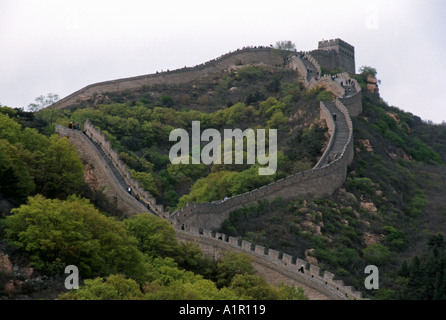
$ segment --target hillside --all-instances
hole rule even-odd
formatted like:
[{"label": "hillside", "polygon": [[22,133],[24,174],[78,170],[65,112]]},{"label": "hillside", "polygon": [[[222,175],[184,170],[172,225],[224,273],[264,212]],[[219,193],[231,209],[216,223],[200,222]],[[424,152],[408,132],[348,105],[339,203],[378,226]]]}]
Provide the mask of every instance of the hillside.
[{"label": "hillside", "polygon": [[[295,72],[284,68],[250,65],[212,75],[212,78],[206,77],[181,85],[159,85],[137,91],[125,92],[121,95],[109,94],[101,96],[101,100],[91,101],[89,105],[84,101],[82,107],[71,110],[57,111],[55,122],[67,126],[70,121],[82,123],[89,119],[97,128],[101,129],[125,163],[132,170],[132,176],[157,198],[157,203],[162,203],[173,212],[177,208],[182,207],[187,202],[199,202],[219,200],[225,197],[243,193],[296,172],[307,170],[314,166],[328,141],[325,122],[319,121],[319,101],[331,99],[331,95],[323,89],[306,91],[298,81]],[[187,165],[177,166],[170,164],[168,156],[172,144],[169,140],[169,133],[176,128],[183,128],[190,132],[193,121],[200,121],[202,131],[211,128],[219,130],[222,135],[225,128],[278,128],[279,167],[275,175],[259,177],[250,165]],[[230,176],[236,180],[245,181],[240,184],[234,182],[231,187],[218,187],[218,194],[213,194],[207,190],[196,191],[199,185],[192,186],[198,179],[203,178],[205,183],[217,184]]]},{"label": "hillside", "polygon": [[[93,190],[84,180],[85,167],[76,151],[67,138],[62,138],[55,134],[48,137],[22,124],[34,123],[33,115],[1,106],[0,113],[0,176],[1,180],[0,199],[0,300],[8,299],[117,300],[127,299],[138,300],[214,299],[219,300],[253,299],[258,300],[298,300],[307,299],[301,288],[288,285],[272,286],[255,272],[252,259],[245,255],[228,252],[215,259],[205,256],[195,242],[179,243],[173,227],[167,222],[149,213],[141,213],[130,218],[116,217],[113,205],[104,198],[100,190]],[[78,266],[81,289],[70,292],[64,285],[64,270],[67,265]]]},{"label": "hillside", "polygon": [[[117,230],[122,239],[116,243],[132,254],[135,269],[124,263],[99,268],[93,254],[82,261],[91,278],[109,276],[110,285],[124,280],[110,276],[122,271],[139,284],[146,283],[143,291],[132,291],[133,297],[175,298],[174,285],[184,280],[183,296],[204,297],[202,289],[210,284],[201,278],[214,283],[208,293],[215,298],[254,297],[261,292],[247,291],[254,282],[269,289],[267,298],[283,298],[287,291],[292,298],[303,298],[300,292],[285,288],[274,291],[261,280],[248,278],[225,279],[225,259],[212,262],[195,247],[174,244],[171,228],[150,221],[126,219],[91,182],[95,177],[82,182],[83,169],[73,172],[77,183],[73,185],[56,177],[67,177],[71,182],[74,178],[59,171],[74,167],[68,164],[81,162],[65,140],[43,135],[53,133],[56,124],[67,126],[72,121],[82,124],[88,119],[103,132],[135,179],[171,213],[190,203],[210,202],[239,195],[314,167],[330,143],[329,127],[320,117],[320,102],[332,102],[335,94],[321,87],[305,88],[312,76],[303,80],[298,71],[273,63],[244,63],[240,61],[222,70],[204,74],[189,81],[154,83],[115,92],[102,91],[64,108],[47,108],[34,115],[2,108],[1,136],[3,164],[1,168],[2,180],[0,192],[3,216],[13,217],[27,214],[33,205],[56,205],[50,201],[65,201],[58,205],[69,207],[71,202],[84,206],[92,222],[101,220],[101,228]],[[444,247],[446,201],[443,194],[446,184],[446,126],[426,123],[416,116],[389,105],[367,86],[368,73],[352,75],[362,88],[362,112],[351,119],[353,126],[354,157],[348,167],[345,182],[333,195],[323,198],[261,200],[233,211],[217,232],[298,257],[335,275],[362,292],[365,297],[375,299],[445,299]],[[169,159],[169,134],[175,127],[191,131],[192,121],[200,121],[202,130],[213,128],[221,132],[231,128],[278,129],[278,169],[274,175],[262,176],[257,174],[258,164],[228,165],[224,164],[172,165]],[[3,242],[4,251],[15,253],[17,261],[30,259],[40,272],[52,274],[60,269],[53,256],[36,251],[25,253],[14,218],[7,218],[1,236],[13,240],[13,244]],[[380,290],[365,290],[364,285],[364,268],[372,263],[380,269]],[[93,209],[71,194],[88,198],[110,221],[102,221]],[[63,298],[79,298],[101,284],[98,279],[89,283],[80,294]],[[96,248],[98,258],[106,259],[107,242],[98,234],[98,241],[106,246]],[[164,248],[156,237],[155,232],[161,232],[169,244]],[[66,163],[55,164],[60,158],[57,151],[67,155]],[[243,266],[251,276],[253,271],[240,257]],[[337,74],[337,70],[322,69],[323,73]],[[93,232],[88,223],[84,232]],[[164,275],[173,279],[162,283]],[[121,221],[114,225],[113,215]],[[140,232],[147,231],[146,240]],[[423,283],[417,278],[423,273]],[[25,127],[36,127],[40,132]],[[122,257],[111,257],[118,262]]]},{"label": "hillside", "polygon": [[[365,94],[362,114],[354,119],[355,157],[349,168],[346,182],[334,195],[326,199],[300,200],[285,202],[279,200],[235,211],[223,225],[220,231],[233,236],[240,236],[247,240],[303,257],[322,268],[330,270],[358,288],[363,286],[363,274],[366,264],[379,265],[381,286],[375,298],[398,298],[397,292],[401,284],[397,280],[397,271],[405,259],[411,260],[415,255],[423,255],[427,250],[426,244],[429,238],[439,233],[444,234],[446,230],[444,219],[445,210],[444,189],[445,184],[444,147],[439,141],[446,133],[444,126],[432,125],[423,122],[417,117],[393,107],[387,106],[376,94]],[[430,146],[422,142],[422,137]]]}]

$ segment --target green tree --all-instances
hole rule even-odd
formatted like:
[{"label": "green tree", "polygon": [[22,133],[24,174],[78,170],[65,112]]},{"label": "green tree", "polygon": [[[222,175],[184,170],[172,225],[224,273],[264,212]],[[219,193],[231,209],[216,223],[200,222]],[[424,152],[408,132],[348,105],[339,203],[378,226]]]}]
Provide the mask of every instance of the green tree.
[{"label": "green tree", "polygon": [[280,41],[276,42],[276,44],[274,48],[274,53],[281,57],[283,60],[283,66],[285,67],[287,61],[289,57],[290,57],[294,54],[296,47],[296,45],[292,42],[288,40],[286,41]]},{"label": "green tree", "polygon": [[378,266],[387,263],[391,258],[391,253],[387,247],[381,244],[377,243],[363,249],[363,253],[364,257],[367,262]]},{"label": "green tree", "polygon": [[54,104],[59,100],[59,94],[49,93],[45,96],[43,95],[39,95],[41,96],[35,98],[35,103],[31,103],[28,107],[28,109],[32,112],[36,112],[38,111],[46,108],[52,106],[50,112],[50,117],[49,121],[51,126],[52,126],[55,114],[55,108]]},{"label": "green tree", "polygon": [[78,155],[76,150],[70,143],[67,137],[61,138],[57,135],[52,135],[49,139],[49,143],[40,161],[41,167],[35,169],[35,176],[37,188],[36,192],[44,194],[48,197],[52,198],[57,197],[64,198],[71,194],[78,192],[83,183],[83,172],[84,168],[81,160]]},{"label": "green tree", "polygon": [[193,272],[197,274],[200,274],[207,278],[210,278],[213,272],[213,261],[209,258],[205,257],[202,251],[199,246],[196,242],[181,242],[178,247],[177,252],[174,258],[177,263],[179,267]]},{"label": "green tree", "polygon": [[286,125],[288,121],[288,117],[285,116],[282,111],[276,111],[267,122],[267,124],[266,128],[269,129],[279,129],[277,130],[284,128],[284,125]]},{"label": "green tree", "polygon": [[145,275],[143,255],[136,248],[136,239],[128,235],[124,223],[104,216],[85,199],[74,196],[70,196],[66,201],[46,199],[40,195],[29,198],[27,204],[12,210],[12,214],[5,219],[5,230],[7,239],[20,250],[28,254],[31,259],[33,268],[45,273],[62,273],[66,265],[76,265],[79,269],[80,275],[84,278],[99,276],[104,276],[114,273],[123,273],[136,279],[142,279]]},{"label": "green tree", "polygon": [[217,263],[216,278],[217,287],[228,287],[233,279],[237,275],[254,275],[255,271],[252,262],[252,258],[244,254],[240,254],[233,252],[225,252],[219,262]]},{"label": "green tree", "polygon": [[77,290],[59,295],[58,300],[139,300],[143,298],[143,294],[138,283],[135,280],[126,278],[123,274],[119,274],[109,276],[105,279],[101,278],[90,279],[86,279],[84,284]]},{"label": "green tree", "polygon": [[0,114],[0,139],[4,139],[8,141],[13,144],[18,142],[20,141],[21,131],[21,125],[12,119],[9,115],[5,114]]},{"label": "green tree", "polygon": [[259,175],[258,172],[259,165],[253,165],[248,169],[234,175],[230,186],[229,191],[233,196],[247,192],[260,187],[269,183],[274,182],[274,175]]},{"label": "green tree", "polygon": [[376,77],[377,73],[377,70],[375,68],[368,66],[361,66],[359,69],[359,73],[363,75],[368,76]]},{"label": "green tree", "polygon": [[29,163],[32,159],[32,155],[20,145],[12,145],[6,140],[0,140],[0,194],[2,194],[9,198],[17,199],[20,202],[24,201],[29,194],[33,193],[36,187],[31,171],[29,167]]},{"label": "green tree", "polygon": [[264,116],[269,117],[277,111],[284,111],[286,106],[283,102],[279,101],[275,98],[271,97],[266,100],[260,103],[259,105],[259,109],[260,111]]},{"label": "green tree", "polygon": [[40,193],[48,197],[66,198],[69,194],[78,193],[83,185],[83,164],[77,153],[76,149],[70,144],[68,139],[53,135],[49,138],[39,133],[34,129],[26,128],[22,130],[22,126],[8,116],[0,113],[0,157],[2,161],[0,162],[1,192],[13,198],[25,200],[27,196]]},{"label": "green tree", "polygon": [[160,218],[149,213],[143,213],[136,215],[125,221],[127,230],[129,234],[136,238],[138,242],[137,246],[140,251],[152,257],[161,256],[173,256],[177,251],[178,243],[177,243],[175,231],[171,225],[167,221]]},{"label": "green tree", "polygon": [[211,202],[217,200],[223,199],[227,196],[230,196],[230,188],[232,184],[233,179],[237,174],[237,172],[227,171],[221,171],[209,174],[206,178],[202,178],[196,181],[193,185],[189,194],[181,197],[178,203],[178,207],[181,207],[185,205],[189,202]]},{"label": "green tree", "polygon": [[59,100],[59,94],[49,93],[45,96],[43,95],[39,95],[41,96],[35,98],[35,103],[31,103],[28,107],[28,108],[31,112],[35,112],[39,110],[47,107],[50,106]]},{"label": "green tree", "polygon": [[302,288],[297,289],[293,286],[287,286],[283,284],[279,287],[275,287],[267,283],[263,277],[250,274],[236,274],[231,281],[229,288],[245,299],[262,300],[305,300],[307,299],[303,292]]},{"label": "green tree", "polygon": [[202,278],[197,275],[195,278],[187,281],[180,280],[176,280],[168,285],[164,286],[159,285],[157,282],[147,283],[143,288],[145,295],[145,299],[154,300],[237,300],[241,298],[234,292],[226,288],[218,289],[214,282]]},{"label": "green tree", "polygon": [[208,172],[208,169],[206,165],[202,163],[198,164],[192,164],[192,158],[193,157],[189,156],[189,164],[185,164],[181,163],[175,165],[170,163],[167,166],[167,170],[171,177],[182,183],[187,182],[191,182],[200,178],[205,177]]},{"label": "green tree", "polygon": [[157,196],[161,195],[160,194],[157,187],[155,180],[150,172],[137,172],[131,168],[130,173],[132,178],[138,181],[145,190],[149,191],[152,195]]}]

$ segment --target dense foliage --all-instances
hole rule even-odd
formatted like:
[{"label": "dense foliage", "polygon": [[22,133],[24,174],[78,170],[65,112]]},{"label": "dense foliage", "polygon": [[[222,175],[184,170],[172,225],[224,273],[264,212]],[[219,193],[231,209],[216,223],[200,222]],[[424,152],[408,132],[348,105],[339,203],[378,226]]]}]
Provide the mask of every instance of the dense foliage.
[{"label": "dense foliage", "polygon": [[[141,214],[129,219],[121,220],[99,210],[88,200],[81,196],[85,191],[83,184],[83,165],[75,150],[66,138],[59,138],[56,134],[48,137],[31,128],[24,128],[18,123],[23,120],[20,116],[12,118],[18,111],[2,107],[0,115],[0,189],[0,194],[6,217],[0,220],[1,249],[11,254],[12,261],[19,260],[33,268],[35,273],[49,277],[61,275],[68,264],[78,266],[81,282],[80,290],[63,293],[59,299],[306,299],[301,289],[288,286],[272,287],[263,278],[254,275],[253,267],[248,256],[228,253],[216,260],[206,257],[196,244],[187,242],[179,244],[172,226],[168,222],[150,214]],[[0,287],[3,288],[11,275],[3,274],[3,269],[0,278]],[[172,170],[172,176],[179,176],[184,172]],[[150,185],[151,180],[139,171],[146,182]],[[27,291],[39,290],[29,284]],[[192,177],[195,168],[190,167]]]},{"label": "dense foliage", "polygon": [[64,198],[73,193],[79,192],[83,185],[83,165],[75,150],[66,138],[59,138],[56,134],[49,137],[40,134],[34,129],[28,127],[24,128],[16,121],[7,114],[0,113],[0,195],[15,204],[23,203],[28,195],[41,194],[50,197]]},{"label": "dense foliage", "polygon": [[[321,199],[285,201],[278,199],[270,203],[265,201],[233,211],[218,231],[234,236],[299,257],[305,257],[323,269],[334,273],[372,298],[385,299],[397,298],[400,294],[396,272],[402,257],[412,256],[417,243],[427,236],[422,227],[430,218],[439,223],[444,219],[444,168],[442,160],[445,154],[438,138],[444,131],[444,126],[433,127],[415,116],[388,105],[375,95],[364,93],[362,115],[353,119],[355,143],[355,157],[348,169],[347,179],[342,188],[328,199]],[[365,266],[372,264],[379,266],[381,289],[374,291],[364,291]],[[438,276],[428,272],[426,277],[433,281]],[[429,137],[435,137],[435,145]]]},{"label": "dense foliage", "polygon": [[446,245],[443,235],[439,233],[430,237],[427,243],[426,250],[421,256],[415,256],[409,264],[405,260],[398,271],[398,282],[400,286],[394,298],[405,300],[446,300]]},{"label": "dense foliage", "polygon": [[[104,216],[85,199],[72,196],[64,201],[46,199],[40,195],[29,198],[27,203],[13,210],[3,223],[6,237],[10,245],[29,257],[33,268],[45,275],[61,274],[67,265],[76,265],[84,284],[79,290],[63,294],[61,299],[255,299],[305,299],[302,291],[289,286],[273,287],[266,283],[263,278],[254,275],[254,270],[250,259],[246,256],[227,252],[220,260],[213,260],[205,257],[198,247],[191,243],[179,245],[176,240],[175,232],[168,222],[149,214],[141,214],[124,221]],[[198,265],[207,265],[208,269],[197,268]],[[197,273],[182,268],[189,267]],[[249,283],[256,283],[255,287],[251,287]]]}]

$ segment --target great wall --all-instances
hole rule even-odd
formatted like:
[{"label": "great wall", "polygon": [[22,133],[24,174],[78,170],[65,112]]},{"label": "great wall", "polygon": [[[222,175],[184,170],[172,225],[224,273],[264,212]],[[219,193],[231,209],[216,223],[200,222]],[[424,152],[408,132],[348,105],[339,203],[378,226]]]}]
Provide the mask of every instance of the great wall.
[{"label": "great wall", "polygon": [[[87,166],[110,201],[120,210],[130,215],[146,212],[151,212],[171,222],[175,229],[179,241],[196,241],[207,255],[217,256],[222,249],[246,253],[252,257],[257,271],[265,276],[269,282],[277,284],[281,281],[301,286],[310,299],[361,299],[361,293],[335,279],[334,275],[326,270],[322,275],[318,267],[298,258],[239,239],[215,232],[234,209],[265,199],[271,201],[280,196],[284,200],[302,198],[306,199],[327,197],[334,193],[345,181],[348,165],[353,159],[353,129],[351,117],[359,115],[362,111],[362,94],[358,83],[345,72],[335,75],[321,76],[321,67],[317,59],[312,56],[312,52],[297,53],[287,61],[287,67],[297,71],[297,75],[308,90],[320,86],[332,92],[336,97],[334,101],[320,103],[320,119],[326,121],[330,138],[323,154],[313,169],[295,174],[255,190],[223,200],[206,203],[189,203],[177,212],[169,213],[129,175],[129,171],[100,130],[94,127],[89,120],[85,123],[83,132],[72,130],[60,125],[56,126],[56,131],[59,135],[69,137]],[[72,94],[55,104],[56,108],[67,108],[98,93],[119,92],[157,83],[181,83],[188,82],[196,78],[225,70],[237,64],[249,64],[260,63],[280,65],[281,61],[272,53],[272,49],[263,47],[254,48],[250,47],[232,52],[199,66],[149,75],[104,82],[90,85]],[[340,65],[348,71],[354,74],[354,48],[346,44],[344,52],[353,60],[346,63],[332,60],[325,68],[333,69]],[[330,42],[320,42],[317,56],[325,55],[336,56],[336,51],[330,49],[330,45],[337,46],[341,43],[337,39]],[[132,195],[125,190],[129,185],[132,189]],[[327,54],[318,52],[327,49]],[[140,200],[134,198],[137,193]],[[332,118],[336,112],[336,119]]]}]

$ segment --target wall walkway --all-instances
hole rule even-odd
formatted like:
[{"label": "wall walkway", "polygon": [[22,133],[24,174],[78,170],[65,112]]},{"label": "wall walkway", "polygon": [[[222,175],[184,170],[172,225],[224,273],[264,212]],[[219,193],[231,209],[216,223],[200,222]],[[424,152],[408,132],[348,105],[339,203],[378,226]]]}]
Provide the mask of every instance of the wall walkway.
[{"label": "wall walkway", "polygon": [[122,178],[112,164],[105,153],[101,152],[100,148],[82,132],[77,130],[70,129],[60,125],[56,125],[56,133],[63,137],[68,137],[73,145],[75,146],[83,162],[89,165],[92,174],[99,182],[106,197],[111,204],[115,205],[117,209],[129,216],[149,211],[145,205],[138,201],[126,191],[126,186]]},{"label": "wall walkway", "polygon": [[98,94],[113,93],[144,88],[150,88],[151,85],[168,84],[177,84],[186,83],[196,79],[226,70],[234,65],[243,64],[247,64],[264,63],[272,65],[282,65],[283,63],[280,57],[274,54],[271,48],[267,47],[247,47],[226,54],[199,65],[192,67],[185,67],[180,69],[139,76],[96,83],[87,86],[54,103],[51,107],[57,109],[63,109],[68,108],[92,97]]}]

